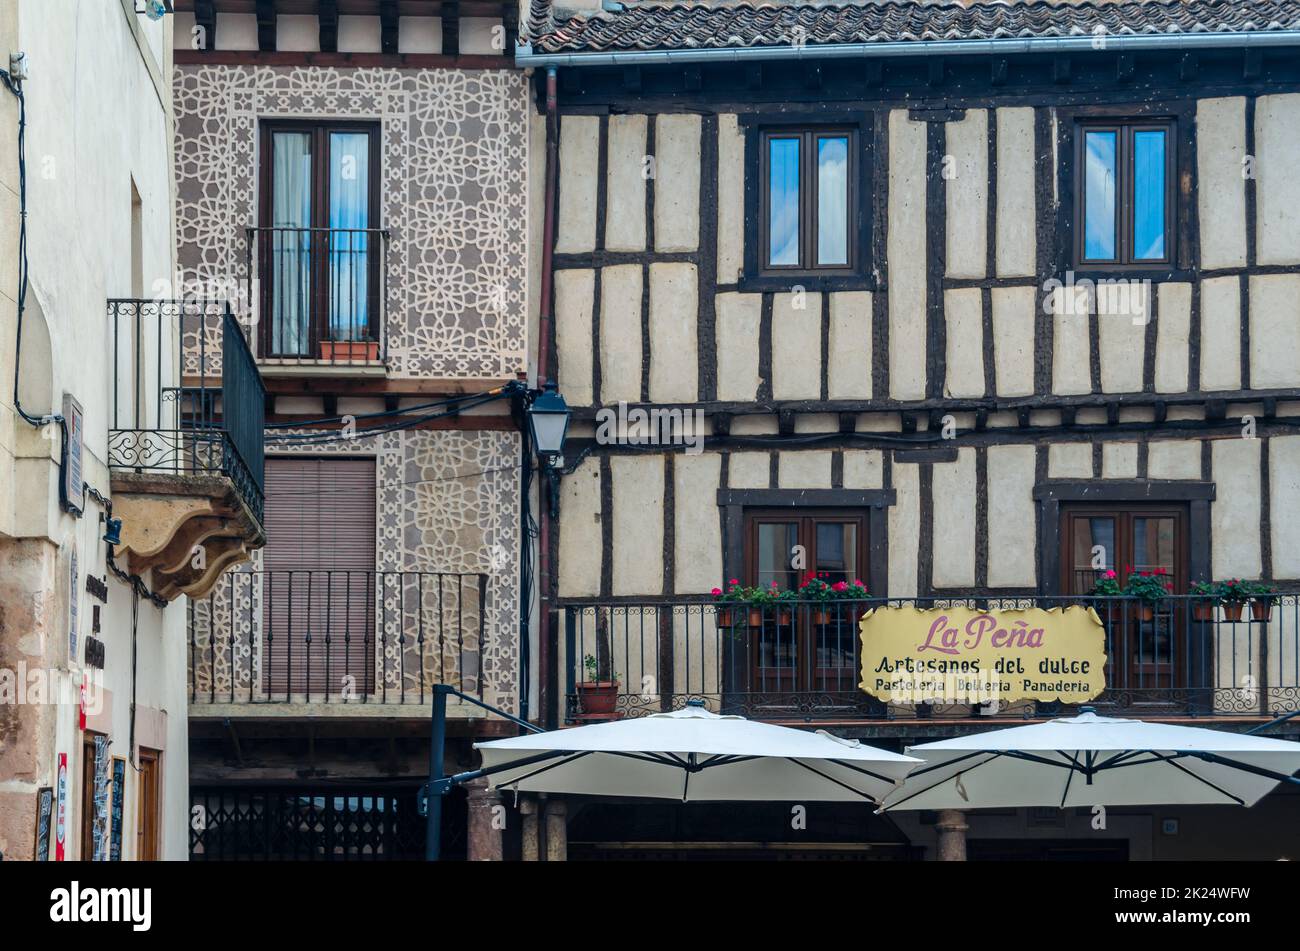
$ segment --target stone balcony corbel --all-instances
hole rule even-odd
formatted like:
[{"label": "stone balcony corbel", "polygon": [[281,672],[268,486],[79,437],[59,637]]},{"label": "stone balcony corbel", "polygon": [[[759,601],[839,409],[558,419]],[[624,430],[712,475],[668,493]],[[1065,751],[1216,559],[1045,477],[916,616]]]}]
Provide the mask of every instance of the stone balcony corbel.
[{"label": "stone balcony corbel", "polygon": [[121,541],[114,553],[134,575],[151,574],[151,588],[161,597],[171,600],[182,594],[197,598],[206,596],[226,569],[249,558],[251,551],[265,544],[265,529],[227,476],[113,471],[111,481],[114,516],[122,520]]}]

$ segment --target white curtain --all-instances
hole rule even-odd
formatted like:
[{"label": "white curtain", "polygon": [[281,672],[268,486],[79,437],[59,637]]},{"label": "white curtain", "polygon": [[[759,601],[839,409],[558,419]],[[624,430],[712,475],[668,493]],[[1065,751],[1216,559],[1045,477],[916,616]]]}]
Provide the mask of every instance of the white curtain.
[{"label": "white curtain", "polygon": [[368,337],[369,235],[364,231],[369,225],[369,136],[363,132],[333,132],[330,137],[329,226],[332,230],[330,257],[330,339],[337,341],[361,340]]},{"label": "white curtain", "polygon": [[309,327],[311,308],[311,222],[311,135],[305,132],[275,132],[273,136],[273,167],[272,224],[275,229],[271,234],[272,299],[271,350],[276,355],[309,355],[310,339]]}]

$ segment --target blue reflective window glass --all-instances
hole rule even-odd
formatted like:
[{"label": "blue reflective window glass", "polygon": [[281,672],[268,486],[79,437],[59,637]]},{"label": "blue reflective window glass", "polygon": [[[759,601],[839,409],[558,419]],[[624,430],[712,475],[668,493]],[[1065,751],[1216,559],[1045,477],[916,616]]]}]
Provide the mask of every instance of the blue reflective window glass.
[{"label": "blue reflective window glass", "polygon": [[799,216],[799,188],[800,140],[796,138],[771,138],[769,142],[769,233],[768,264],[776,266],[795,266],[799,264],[800,227]]},{"label": "blue reflective window glass", "polygon": [[817,140],[818,179],[817,260],[818,265],[848,265],[848,137],[822,137]]},{"label": "blue reflective window glass", "polygon": [[1110,260],[1116,258],[1117,134],[1113,131],[1090,131],[1085,134],[1084,151],[1085,159],[1084,206],[1085,211],[1084,234],[1084,259],[1089,260]]},{"label": "blue reflective window glass", "polygon": [[1159,260],[1166,257],[1166,133],[1164,129],[1134,131],[1133,136],[1133,259],[1138,260]]}]

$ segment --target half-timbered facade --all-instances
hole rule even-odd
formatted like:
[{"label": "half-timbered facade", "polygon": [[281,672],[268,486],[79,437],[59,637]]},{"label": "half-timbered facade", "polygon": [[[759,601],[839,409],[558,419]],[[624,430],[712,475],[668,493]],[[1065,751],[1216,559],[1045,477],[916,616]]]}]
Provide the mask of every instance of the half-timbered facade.
[{"label": "half-timbered facade", "polygon": [[[511,58],[518,16],[513,3],[180,0],[177,4],[174,83],[179,281],[193,294],[220,286],[232,300],[267,386],[266,548],[191,609],[189,635],[192,802],[201,817],[192,836],[191,857],[398,858],[422,854],[425,825],[415,803],[419,777],[427,775],[432,687],[445,683],[502,710],[527,713],[520,646],[521,442],[512,411],[517,379],[528,369],[528,85]],[[453,700],[446,768],[467,767],[473,738],[499,734],[503,721]],[[449,855],[466,851],[464,792],[445,810]],[[195,331],[185,351],[191,361],[211,343]]]},{"label": "half-timbered facade", "polygon": [[[544,712],[560,724],[593,717],[593,687],[618,682],[614,716],[634,716],[702,697],[714,708],[901,743],[1055,709],[884,704],[860,690],[859,640],[849,611],[766,610],[747,626],[722,620],[711,593],[732,583],[794,589],[807,576],[862,582],[874,600],[1044,606],[1084,600],[1107,622],[1107,692],[1098,700],[1114,713],[1246,725],[1300,705],[1300,605],[1287,593],[1266,621],[1195,620],[1188,594],[1194,582],[1248,578],[1294,593],[1300,585],[1300,4],[1263,0],[1232,3],[535,3],[519,64],[531,68],[539,123],[547,122],[554,246],[546,248],[542,357],[574,411],[554,533],[549,536],[554,620],[539,663]],[[1126,817],[1107,836],[1088,832],[1088,816],[970,817],[972,853],[1136,856],[1187,854],[1149,815]],[[1295,854],[1295,797],[1276,796],[1237,822],[1231,841],[1258,858]],[[1087,602],[1099,579],[1132,570],[1168,575],[1174,594],[1147,620],[1128,601]],[[733,835],[664,814],[644,838],[682,842],[768,839],[737,818]],[[570,839],[604,855],[627,817],[591,810],[570,821]],[[908,850],[884,828],[805,839],[836,850],[880,832],[877,850]],[[934,845],[934,827],[901,818],[913,850]]]}]

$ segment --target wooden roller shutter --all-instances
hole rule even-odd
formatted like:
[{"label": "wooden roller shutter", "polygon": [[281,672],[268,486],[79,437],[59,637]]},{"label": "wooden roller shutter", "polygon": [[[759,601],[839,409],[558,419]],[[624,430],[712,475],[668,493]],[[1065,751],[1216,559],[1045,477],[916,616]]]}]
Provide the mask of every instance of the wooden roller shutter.
[{"label": "wooden roller shutter", "polygon": [[373,459],[345,459],[267,458],[265,520],[268,540],[263,552],[263,684],[272,700],[296,693],[315,699],[338,698],[351,690],[358,696],[374,690],[375,651],[376,477]]}]

